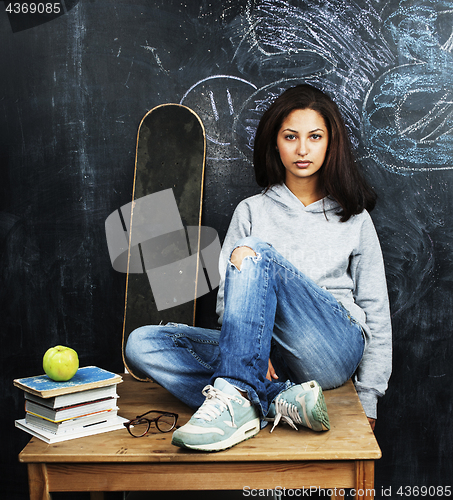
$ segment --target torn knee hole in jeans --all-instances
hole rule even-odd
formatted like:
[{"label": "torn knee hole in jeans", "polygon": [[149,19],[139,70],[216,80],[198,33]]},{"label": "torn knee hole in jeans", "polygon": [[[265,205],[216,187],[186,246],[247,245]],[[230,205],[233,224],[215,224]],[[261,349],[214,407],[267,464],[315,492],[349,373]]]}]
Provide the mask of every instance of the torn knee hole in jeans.
[{"label": "torn knee hole in jeans", "polygon": [[[251,248],[247,246],[239,246],[234,249],[231,255],[229,262],[232,265],[240,272],[242,265],[243,261],[247,258],[251,258],[252,260],[256,261],[260,259],[260,254],[258,254]],[[238,250],[244,251],[243,255],[238,256],[234,253],[242,253],[235,250]]]}]

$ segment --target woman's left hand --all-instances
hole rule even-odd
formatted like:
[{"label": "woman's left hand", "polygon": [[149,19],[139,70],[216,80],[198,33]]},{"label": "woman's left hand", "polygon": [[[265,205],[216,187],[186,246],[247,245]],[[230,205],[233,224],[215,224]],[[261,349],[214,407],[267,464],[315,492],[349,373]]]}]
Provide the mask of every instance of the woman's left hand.
[{"label": "woman's left hand", "polygon": [[272,364],[270,358],[269,360],[268,367],[268,371],[266,377],[269,380],[278,379],[278,376],[275,371]]},{"label": "woman's left hand", "polygon": [[374,431],[375,427],[376,420],[372,418],[368,418],[368,420],[373,431]]}]

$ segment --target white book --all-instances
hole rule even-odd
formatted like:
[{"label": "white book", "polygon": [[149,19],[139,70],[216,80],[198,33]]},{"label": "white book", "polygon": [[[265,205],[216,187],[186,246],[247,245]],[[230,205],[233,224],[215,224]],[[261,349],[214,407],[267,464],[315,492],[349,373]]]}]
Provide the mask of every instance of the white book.
[{"label": "white book", "polygon": [[116,405],[117,398],[116,397],[103,400],[75,405],[61,408],[53,409],[47,407],[26,399],[25,409],[27,413],[31,413],[37,416],[56,422],[60,422],[66,420],[101,412],[103,411],[119,409]]},{"label": "white book", "polygon": [[15,426],[40,439],[49,444],[60,442],[107,432],[120,429],[125,429],[123,423],[128,421],[127,419],[117,416],[114,421],[92,426],[81,431],[70,434],[57,435],[26,423],[25,419],[15,421]]},{"label": "white book", "polygon": [[117,410],[112,410],[91,415],[68,420],[58,423],[53,422],[31,414],[27,413],[25,417],[26,423],[57,435],[67,434],[77,432],[102,423],[111,422],[116,420]]},{"label": "white book", "polygon": [[44,398],[28,392],[24,392],[25,399],[26,399],[53,409],[84,403],[117,396],[117,384],[115,384],[110,386],[91,389],[74,393],[65,394],[48,398]]}]

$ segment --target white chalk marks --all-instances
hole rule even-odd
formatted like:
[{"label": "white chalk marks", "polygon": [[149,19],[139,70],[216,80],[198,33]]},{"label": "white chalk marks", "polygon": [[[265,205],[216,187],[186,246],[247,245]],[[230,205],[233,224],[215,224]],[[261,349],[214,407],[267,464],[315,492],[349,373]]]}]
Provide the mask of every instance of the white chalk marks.
[{"label": "white chalk marks", "polygon": [[451,157],[453,149],[453,95],[451,82],[453,81],[452,33],[453,19],[453,2],[439,2],[427,1],[412,6],[407,2],[401,2],[399,9],[389,15],[383,22],[384,27],[400,50],[400,60],[405,62],[388,70],[375,81],[366,96],[363,108],[364,119],[362,137],[370,152],[370,156],[389,171],[407,175],[419,171],[445,170],[453,168]]},{"label": "white chalk marks", "polygon": [[244,102],[256,88],[254,84],[244,79],[229,75],[216,75],[199,81],[188,90],[181,99],[180,104],[184,104],[192,109],[199,115],[205,126],[208,143],[208,159],[215,160],[234,160],[242,157],[236,145],[236,138],[233,132],[233,123]]}]

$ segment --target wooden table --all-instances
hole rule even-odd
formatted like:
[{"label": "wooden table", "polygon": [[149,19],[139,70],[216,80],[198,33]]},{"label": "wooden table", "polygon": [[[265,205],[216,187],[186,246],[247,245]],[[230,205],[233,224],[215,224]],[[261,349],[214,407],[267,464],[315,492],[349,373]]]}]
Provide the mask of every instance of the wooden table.
[{"label": "wooden table", "polygon": [[[32,439],[19,455],[20,461],[27,464],[31,500],[49,500],[51,491],[90,491],[92,499],[102,499],[104,491],[212,490],[244,490],[244,496],[259,496],[259,490],[268,489],[293,490],[286,495],[302,496],[304,489],[317,488],[331,489],[331,498],[341,498],[345,488],[355,488],[358,498],[373,498],[374,478],[374,460],[380,458],[381,453],[351,381],[340,388],[325,392],[331,425],[331,431],[319,433],[303,428],[296,432],[285,424],[280,424],[271,435],[269,425],[255,437],[223,452],[208,453],[185,450],[171,445],[171,435],[152,431],[142,438],[131,438],[126,429],[49,445],[36,438]],[[152,409],[174,411],[180,414],[178,424],[183,425],[194,412],[156,384],[136,381],[129,375],[124,375],[124,382],[118,386],[120,415],[128,419]]]}]

